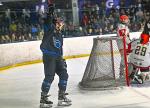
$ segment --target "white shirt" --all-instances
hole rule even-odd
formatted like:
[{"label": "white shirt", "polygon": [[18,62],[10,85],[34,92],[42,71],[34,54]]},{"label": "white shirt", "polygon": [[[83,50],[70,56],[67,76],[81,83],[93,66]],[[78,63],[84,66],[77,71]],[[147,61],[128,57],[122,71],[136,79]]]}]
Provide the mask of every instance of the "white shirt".
[{"label": "white shirt", "polygon": [[[126,47],[127,49],[127,45],[131,42],[129,36],[129,29],[127,25],[125,24],[118,24],[117,31],[117,36],[121,38],[125,37],[126,43]],[[119,49],[123,49],[123,39],[118,41],[117,40],[117,44]]]},{"label": "white shirt", "polygon": [[129,56],[129,59],[130,63],[131,63],[136,66],[139,67],[149,67],[150,65],[150,42],[148,42],[148,43],[143,45],[143,44],[140,43],[140,40],[135,40],[135,41],[131,43],[131,48],[132,52]]}]

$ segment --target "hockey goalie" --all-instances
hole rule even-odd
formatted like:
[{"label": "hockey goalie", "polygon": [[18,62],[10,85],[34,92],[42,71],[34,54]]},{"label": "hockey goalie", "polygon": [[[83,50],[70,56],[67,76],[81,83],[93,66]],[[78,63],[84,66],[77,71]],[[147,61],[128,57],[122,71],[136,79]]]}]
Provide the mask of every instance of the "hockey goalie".
[{"label": "hockey goalie", "polygon": [[149,80],[150,66],[150,46],[149,35],[147,34],[141,34],[140,38],[136,40],[132,41],[130,45],[131,45],[130,49],[131,53],[129,55],[129,59],[128,57],[129,62],[128,67],[129,76],[131,83],[134,82],[141,84],[145,83],[144,82],[144,81]]}]

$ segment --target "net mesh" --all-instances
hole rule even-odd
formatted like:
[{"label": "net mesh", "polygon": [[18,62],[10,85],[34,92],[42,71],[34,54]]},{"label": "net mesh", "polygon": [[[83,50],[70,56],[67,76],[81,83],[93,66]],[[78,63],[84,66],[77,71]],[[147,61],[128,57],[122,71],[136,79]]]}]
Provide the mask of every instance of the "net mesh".
[{"label": "net mesh", "polygon": [[92,49],[87,65],[81,82],[79,83],[82,88],[108,88],[122,86],[126,84],[125,81],[125,76],[121,78],[119,78],[120,66],[121,58],[117,44],[117,41],[121,38],[115,37],[103,37],[101,38],[94,38],[93,48]]}]

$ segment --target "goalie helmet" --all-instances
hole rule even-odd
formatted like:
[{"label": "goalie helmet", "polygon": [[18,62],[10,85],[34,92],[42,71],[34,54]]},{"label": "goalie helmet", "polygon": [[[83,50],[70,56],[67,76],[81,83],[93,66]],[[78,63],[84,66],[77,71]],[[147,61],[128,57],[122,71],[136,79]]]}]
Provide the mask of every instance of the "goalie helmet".
[{"label": "goalie helmet", "polygon": [[141,39],[140,43],[143,44],[145,44],[149,42],[149,38],[150,36],[147,34],[143,34],[142,32],[140,39]]},{"label": "goalie helmet", "polygon": [[120,22],[125,24],[129,22],[129,19],[127,15],[121,15],[120,18]]}]

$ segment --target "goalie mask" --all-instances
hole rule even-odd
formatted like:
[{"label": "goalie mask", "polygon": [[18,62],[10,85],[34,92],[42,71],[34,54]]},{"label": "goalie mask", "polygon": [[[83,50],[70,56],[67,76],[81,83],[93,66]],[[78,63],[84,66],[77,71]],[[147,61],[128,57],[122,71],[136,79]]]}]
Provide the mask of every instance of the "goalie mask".
[{"label": "goalie mask", "polygon": [[126,24],[129,22],[129,19],[127,15],[121,15],[120,18],[120,22]]},{"label": "goalie mask", "polygon": [[141,34],[141,38],[140,36],[141,40],[140,43],[143,44],[145,44],[149,42],[149,35],[147,34]]}]

